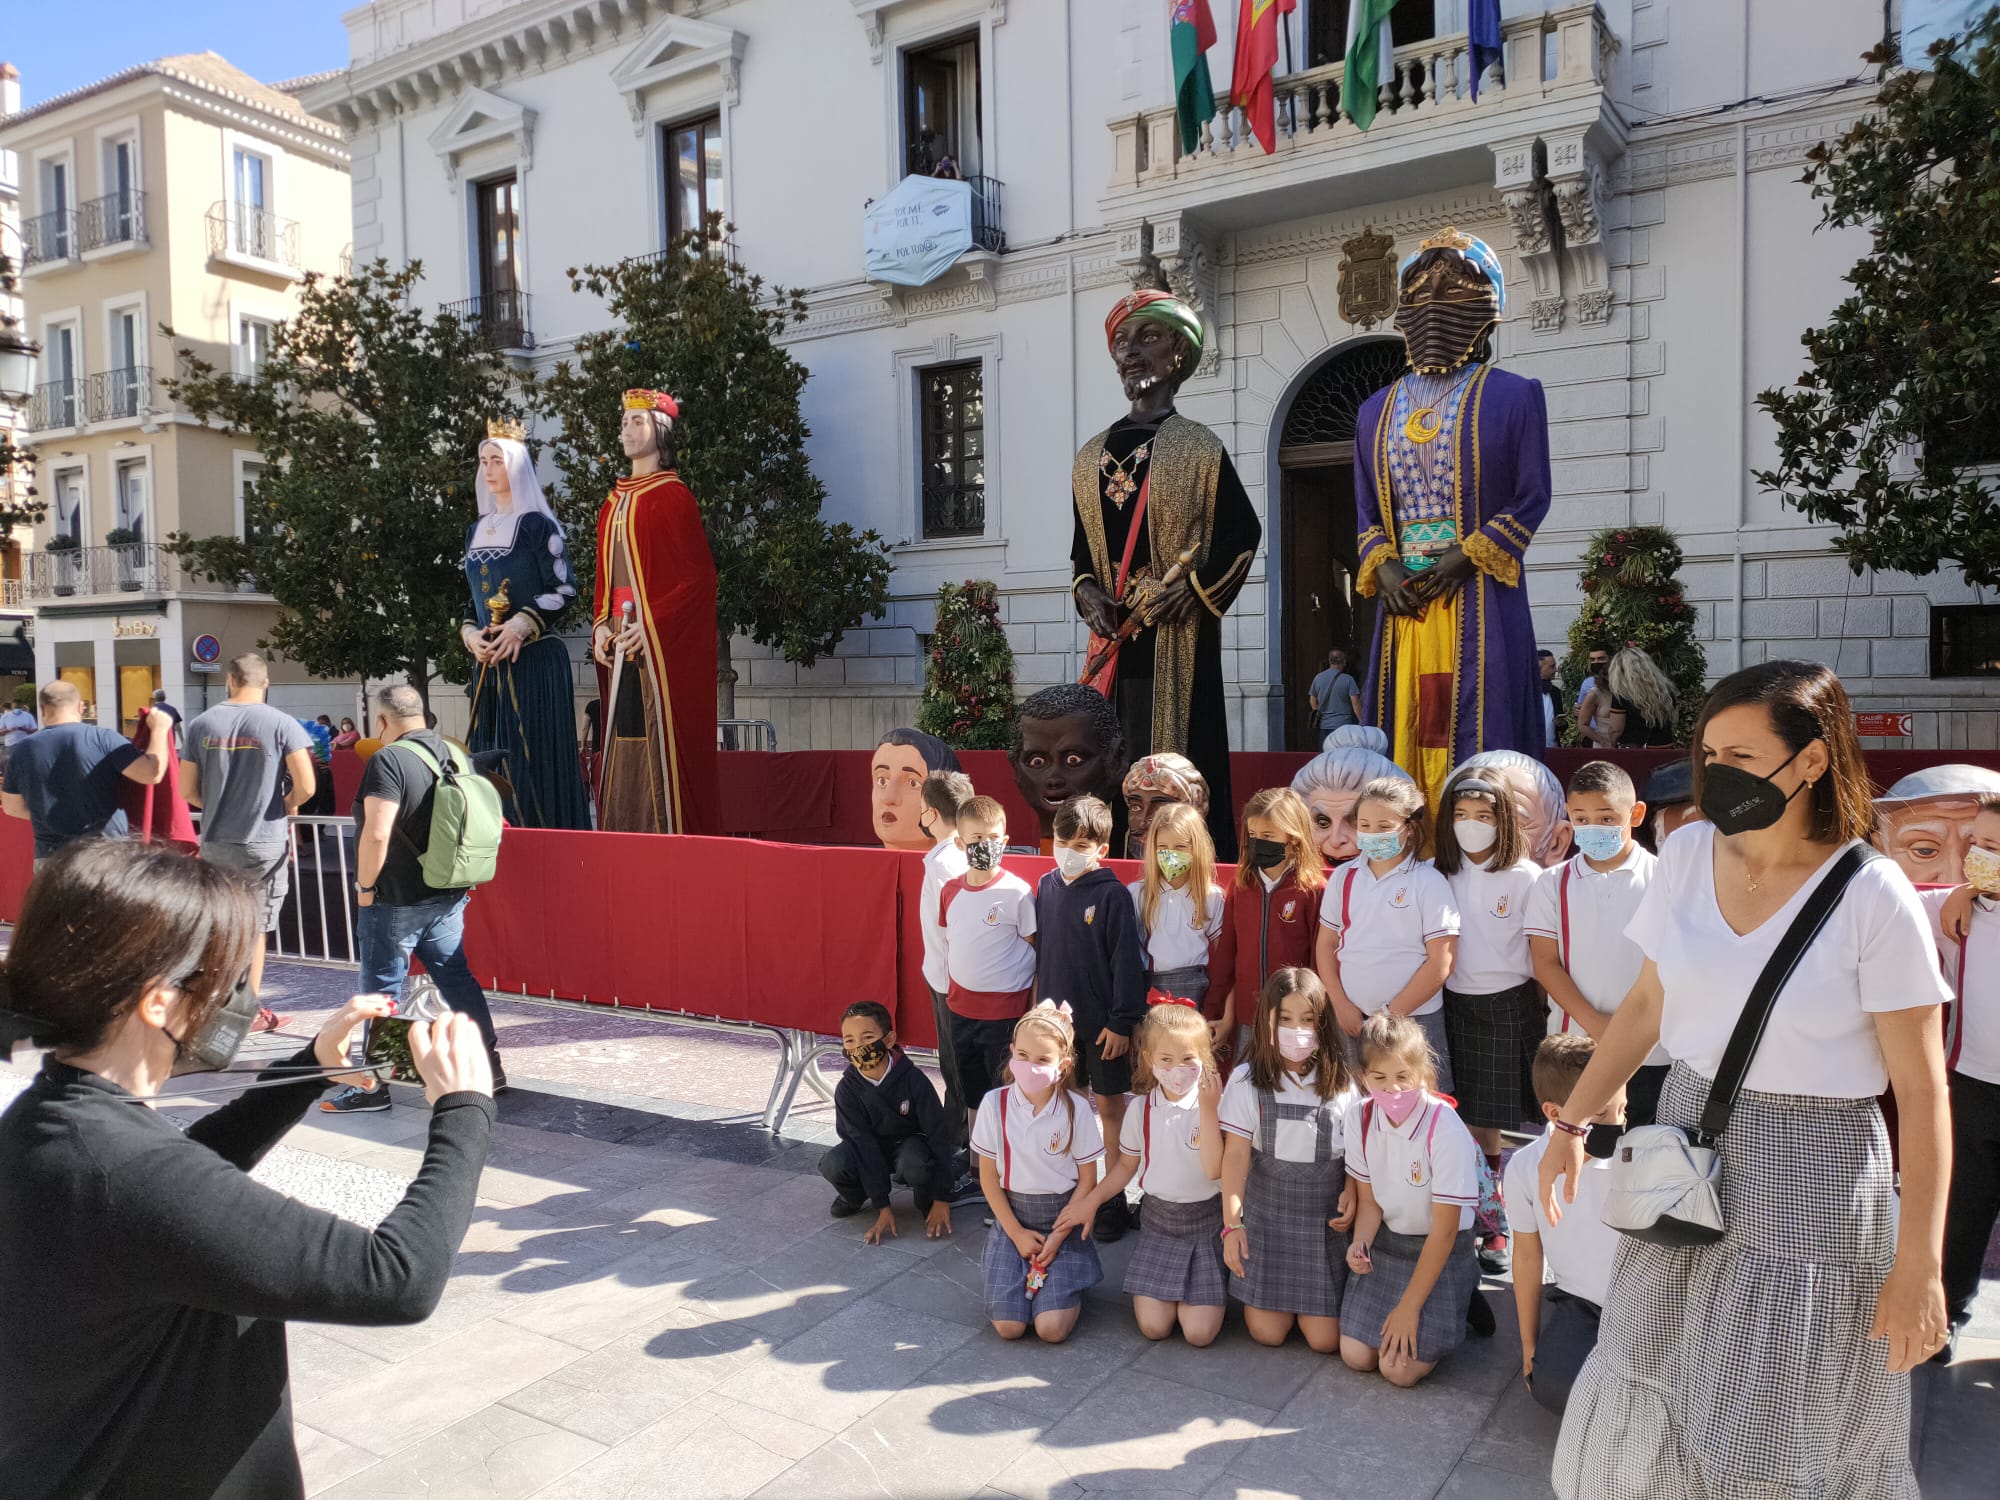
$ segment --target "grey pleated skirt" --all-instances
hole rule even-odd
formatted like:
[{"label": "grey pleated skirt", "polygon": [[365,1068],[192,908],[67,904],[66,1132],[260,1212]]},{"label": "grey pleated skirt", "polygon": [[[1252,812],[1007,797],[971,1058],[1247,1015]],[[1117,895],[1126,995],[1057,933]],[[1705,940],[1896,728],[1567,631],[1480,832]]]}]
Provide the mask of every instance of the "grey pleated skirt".
[{"label": "grey pleated skirt", "polygon": [[1122,1286],[1125,1294],[1196,1306],[1226,1306],[1227,1275],[1220,1236],[1222,1215],[1220,1195],[1189,1203],[1167,1200],[1152,1192],[1145,1197],[1143,1225]]},{"label": "grey pleated skirt", "polygon": [[[1032,1322],[1036,1315],[1077,1306],[1086,1292],[1101,1281],[1103,1274],[1096,1243],[1073,1230],[1066,1236],[1053,1262],[1048,1266],[1046,1282],[1030,1299],[1025,1288],[1030,1267],[996,1222],[989,1230],[982,1263],[988,1317],[997,1322]],[[1007,1191],[1008,1202],[1024,1227],[1045,1235],[1071,1197],[1068,1193],[1032,1194]]]},{"label": "grey pleated skirt", "polygon": [[[1365,1275],[1349,1275],[1340,1314],[1342,1336],[1379,1349],[1384,1322],[1401,1300],[1412,1279],[1427,1236],[1399,1234],[1384,1227],[1378,1230],[1370,1250],[1371,1270]],[[1445,1267],[1420,1311],[1415,1358],[1422,1363],[1434,1363],[1464,1341],[1469,1303],[1479,1283],[1479,1268],[1473,1252],[1471,1230],[1459,1231]]]},{"label": "grey pleated skirt", "polygon": [[1244,1203],[1244,1224],[1248,1242],[1249,1263],[1235,1290],[1245,1305],[1262,1310],[1331,1318],[1340,1317],[1348,1235],[1329,1226],[1345,1179],[1343,1158],[1336,1156],[1329,1163],[1285,1162],[1260,1149],[1254,1150]]}]

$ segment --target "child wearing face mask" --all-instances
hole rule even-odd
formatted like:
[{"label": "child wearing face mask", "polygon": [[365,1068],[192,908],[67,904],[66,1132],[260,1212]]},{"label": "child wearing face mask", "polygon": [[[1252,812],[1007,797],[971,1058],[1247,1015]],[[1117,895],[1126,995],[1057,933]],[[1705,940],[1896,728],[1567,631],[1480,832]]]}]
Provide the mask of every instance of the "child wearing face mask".
[{"label": "child wearing face mask", "polygon": [[[1528,900],[1526,928],[1536,977],[1551,998],[1546,1027],[1552,1035],[1584,1033],[1599,1038],[1641,974],[1645,955],[1625,934],[1653,878],[1659,861],[1637,843],[1634,830],[1644,826],[1649,806],[1638,799],[1629,774],[1609,761],[1592,761],[1577,769],[1566,792],[1566,812],[1573,828],[1576,852],[1566,861],[1541,873]],[[1658,1045],[1628,1083],[1627,1120],[1634,1126],[1653,1123],[1671,1059]]]},{"label": "child wearing face mask", "polygon": [[946,956],[951,1043],[968,1109],[974,1112],[1011,1053],[1014,1024],[1034,1000],[1037,917],[1033,888],[1001,864],[1006,842],[1005,808],[994,798],[974,795],[958,810],[957,833],[969,864],[965,873],[947,881],[939,894],[938,909]]},{"label": "child wearing face mask", "polygon": [[1262,788],[1245,803],[1240,842],[1243,854],[1226,894],[1221,928],[1210,949],[1208,998],[1205,1007],[1217,1053],[1243,1057],[1249,1048],[1259,998],[1272,974],[1283,968],[1311,965],[1320,930],[1320,897],[1326,883],[1325,868],[1314,839],[1310,810],[1304,800],[1289,788]]},{"label": "child wearing face mask", "polygon": [[[929,772],[920,788],[918,827],[933,843],[923,857],[923,877],[919,901],[919,925],[923,948],[923,973],[932,996],[940,1074],[944,1082],[946,1110],[962,1167],[970,1168],[965,1156],[970,1113],[958,1073],[947,994],[949,981],[943,928],[939,919],[939,900],[945,883],[967,872],[968,864],[956,832],[958,809],[975,794],[970,778],[961,771],[937,770]],[[956,1184],[952,1201],[960,1201],[958,1194],[975,1186],[968,1177]]]},{"label": "child wearing face mask", "polygon": [[1203,1005],[1209,989],[1209,965],[1212,944],[1221,931],[1226,897],[1214,878],[1215,852],[1202,815],[1189,804],[1172,804],[1158,810],[1146,835],[1143,877],[1128,886],[1145,938],[1148,989]]},{"label": "child wearing face mask", "polygon": [[950,1209],[941,1196],[951,1184],[954,1143],[948,1115],[929,1079],[899,1049],[889,1011],[878,1002],[862,1001],[847,1007],[841,1022],[842,1050],[849,1064],[835,1089],[835,1126],[840,1141],[820,1158],[819,1172],[837,1191],[831,1211],[835,1218],[848,1218],[867,1206],[876,1210],[876,1219],[863,1238],[871,1246],[897,1234],[891,1201],[892,1181],[899,1180],[909,1187],[917,1210],[925,1218],[927,1237],[935,1239],[951,1232]]},{"label": "child wearing face mask", "polygon": [[1207,1346],[1220,1333],[1226,1309],[1226,1283],[1220,1236],[1223,1222],[1220,1200],[1224,1147],[1217,1116],[1222,1090],[1205,1023],[1191,1001],[1154,994],[1134,1045],[1135,1077],[1141,1096],[1124,1116],[1116,1158],[1090,1201],[1058,1218],[1057,1230],[1089,1224],[1096,1203],[1120,1197],[1135,1178],[1146,1197],[1145,1223],[1122,1287],[1132,1297],[1139,1329],[1151,1340],[1167,1339],[1177,1326],[1190,1345]]},{"label": "child wearing face mask", "polygon": [[1453,972],[1461,920],[1447,880],[1424,858],[1428,813],[1421,791],[1405,777],[1381,777],[1365,786],[1355,808],[1357,857],[1332,872],[1322,901],[1315,967],[1330,995],[1351,1070],[1359,1066],[1362,1023],[1381,1011],[1415,1019],[1437,1057],[1440,1086],[1448,1093],[1453,1086],[1441,991]]},{"label": "child wearing face mask", "polygon": [[[1104,1139],[1117,1140],[1131,1083],[1130,1037],[1146,1012],[1146,962],[1139,920],[1117,875],[1102,866],[1112,828],[1112,810],[1098,798],[1082,794],[1062,802],[1053,821],[1055,869],[1041,878],[1036,895],[1039,965],[1036,983],[1039,997],[1071,1006],[1078,1040],[1079,1067],[1093,1094]],[[1096,1237],[1109,1243],[1123,1236],[1130,1219],[1123,1193],[1107,1198],[1096,1220]]]},{"label": "child wearing face mask", "polygon": [[1369,1017],[1361,1034],[1361,1083],[1367,1094],[1349,1106],[1345,1123],[1349,1174],[1360,1185],[1352,1241],[1347,1252],[1348,1278],[1341,1308],[1343,1362],[1356,1371],[1376,1371],[1399,1388],[1414,1385],[1465,1338],[1467,1305],[1478,1290],[1479,1268],[1472,1249],[1471,1221],[1479,1193],[1479,1150],[1457,1113],[1439,1096],[1428,1035],[1410,1017],[1387,1011]]},{"label": "child wearing face mask", "polygon": [[[1591,1121],[1585,1150],[1590,1159],[1581,1174],[1575,1204],[1563,1208],[1560,1220],[1548,1220],[1538,1201],[1538,1174],[1554,1125],[1508,1160],[1505,1183],[1516,1231],[1513,1279],[1521,1342],[1523,1375],[1535,1400],[1560,1417],[1575,1379],[1595,1343],[1619,1237],[1601,1218],[1617,1141],[1626,1128],[1624,1091],[1620,1090]],[[1539,1045],[1533,1068],[1534,1085],[1545,1120],[1553,1123],[1594,1054],[1595,1042],[1581,1031],[1545,1037]],[[1543,1287],[1545,1264],[1553,1285]]]},{"label": "child wearing face mask", "polygon": [[1103,1278],[1096,1246],[1085,1234],[1057,1221],[1081,1224],[1096,1183],[1104,1144],[1087,1100],[1075,1092],[1077,1055],[1069,1008],[1044,1001],[1019,1019],[1012,1031],[1007,1083],[992,1089],[981,1102],[971,1140],[993,1221],[982,1258],[986,1308],[995,1331],[1009,1341],[1023,1337],[1031,1326],[1043,1342],[1060,1343],[1074,1330],[1084,1294]]},{"label": "child wearing face mask", "polygon": [[1353,1222],[1355,1196],[1346,1179],[1343,1116],[1354,1096],[1327,993],[1312,969],[1292,965],[1273,974],[1263,990],[1248,1061],[1237,1067],[1222,1097],[1219,1116],[1225,1139],[1223,1163],[1223,1247],[1253,1338],[1266,1345],[1281,1345],[1296,1323],[1311,1348],[1328,1355],[1340,1347],[1346,1230]]}]

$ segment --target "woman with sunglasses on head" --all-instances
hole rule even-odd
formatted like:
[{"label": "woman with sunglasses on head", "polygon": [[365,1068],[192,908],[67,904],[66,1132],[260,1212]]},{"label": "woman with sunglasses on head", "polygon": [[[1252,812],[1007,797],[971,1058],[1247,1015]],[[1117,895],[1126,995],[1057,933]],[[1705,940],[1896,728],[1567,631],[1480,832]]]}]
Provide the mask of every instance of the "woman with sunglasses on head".
[{"label": "woman with sunglasses on head", "polygon": [[[1686,825],[1663,844],[1656,873],[1627,930],[1646,961],[1556,1120],[1540,1171],[1539,1191],[1551,1223],[1575,1197],[1588,1126],[1659,1043],[1673,1059],[1654,1127],[1614,1148],[1612,1195],[1644,1190],[1681,1193],[1684,1172],[1661,1189],[1642,1164],[1676,1144],[1663,1128],[1716,1130],[1720,1223],[1668,1225],[1627,1218],[1594,1350],[1570,1393],[1552,1476],[1561,1500],[1754,1495],[1761,1500],[1918,1500],[1910,1458],[1910,1370],[1942,1346],[1947,1331],[1940,1271],[1948,1147],[1939,1004],[1946,999],[1923,907],[1906,876],[1889,860],[1863,857],[1876,812],[1847,694],[1824,665],[1779,660],[1734,673],[1711,691],[1695,729],[1694,798],[1708,821]],[[1767,964],[1774,998],[1727,1120],[1703,1122],[1704,1107]],[[1901,1199],[1878,1095],[1893,1088],[1898,1118]],[[1780,949],[1799,948],[1796,966],[1777,984]],[[1838,892],[1815,933],[1812,911]]]},{"label": "woman with sunglasses on head", "polygon": [[150,1105],[179,1064],[225,1067],[256,1008],[246,969],[262,928],[254,894],[229,872],[161,847],[87,840],[39,865],[0,978],[0,1003],[11,1030],[51,1047],[40,1073],[0,1118],[0,1497],[238,1497],[267,1500],[304,1496],[289,1399],[285,1322],[296,1319],[365,1325],[421,1322],[438,1304],[469,1221],[493,1116],[491,1069],[477,1029],[463,1015],[410,1028],[411,1050],[434,1108],[426,1157],[402,1202],[373,1230],[299,1203],[248,1175],[319,1096],[362,1020],[391,1013],[386,996],[357,996],[334,1013],[309,1045],[265,1069],[234,1099],[183,1129]]}]

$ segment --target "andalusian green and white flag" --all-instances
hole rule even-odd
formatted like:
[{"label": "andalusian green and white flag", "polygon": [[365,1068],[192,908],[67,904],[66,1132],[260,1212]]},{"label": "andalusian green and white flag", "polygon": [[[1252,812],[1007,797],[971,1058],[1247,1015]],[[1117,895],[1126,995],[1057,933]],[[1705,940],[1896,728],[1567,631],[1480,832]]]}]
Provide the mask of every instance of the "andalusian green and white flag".
[{"label": "andalusian green and white flag", "polygon": [[1377,111],[1380,86],[1393,74],[1393,45],[1388,17],[1396,0],[1350,0],[1342,100],[1344,109],[1364,131],[1370,127]]},{"label": "andalusian green and white flag", "polygon": [[1205,52],[1218,40],[1207,0],[1175,0],[1171,16],[1170,40],[1176,83],[1176,106],[1182,155],[1192,155],[1200,143],[1203,124],[1214,117],[1216,108]]}]

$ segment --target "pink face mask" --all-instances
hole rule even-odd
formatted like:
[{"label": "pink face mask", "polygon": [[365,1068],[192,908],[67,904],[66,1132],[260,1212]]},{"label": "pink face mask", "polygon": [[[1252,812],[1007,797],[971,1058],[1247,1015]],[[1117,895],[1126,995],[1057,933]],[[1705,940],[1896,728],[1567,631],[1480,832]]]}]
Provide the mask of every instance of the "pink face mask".
[{"label": "pink face mask", "polygon": [[1029,1063],[1017,1058],[1010,1060],[1009,1067],[1011,1076],[1015,1084],[1026,1090],[1037,1093],[1050,1089],[1055,1085],[1060,1069],[1058,1064],[1040,1063]]},{"label": "pink face mask", "polygon": [[1278,1048],[1283,1059],[1292,1062],[1303,1062],[1312,1056],[1317,1049],[1318,1043],[1317,1032],[1310,1028],[1292,1028],[1280,1026],[1277,1030]]},{"label": "pink face mask", "polygon": [[1420,1088],[1396,1090],[1369,1089],[1371,1099],[1393,1126],[1400,1127],[1416,1109],[1422,1100],[1424,1091]]},{"label": "pink face mask", "polygon": [[1198,1085],[1201,1074],[1201,1066],[1198,1062],[1159,1070],[1155,1076],[1162,1086],[1174,1095],[1184,1095]]}]

